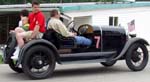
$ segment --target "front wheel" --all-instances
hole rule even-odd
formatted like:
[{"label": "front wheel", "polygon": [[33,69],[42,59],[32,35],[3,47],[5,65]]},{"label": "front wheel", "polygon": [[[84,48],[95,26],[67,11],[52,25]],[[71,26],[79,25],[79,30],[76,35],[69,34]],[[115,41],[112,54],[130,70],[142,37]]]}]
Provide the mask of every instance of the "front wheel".
[{"label": "front wheel", "polygon": [[148,62],[148,51],[145,45],[143,44],[137,43],[133,43],[135,44],[131,45],[131,47],[129,48],[125,58],[127,66],[133,71],[140,71],[144,69]]},{"label": "front wheel", "polygon": [[35,45],[37,46],[34,46],[30,48],[29,49],[24,56],[24,58],[22,64],[24,73],[28,76],[33,79],[43,79],[49,77],[51,75],[52,75],[53,72],[55,67],[55,62],[56,64],[54,54],[48,47],[40,45]]}]

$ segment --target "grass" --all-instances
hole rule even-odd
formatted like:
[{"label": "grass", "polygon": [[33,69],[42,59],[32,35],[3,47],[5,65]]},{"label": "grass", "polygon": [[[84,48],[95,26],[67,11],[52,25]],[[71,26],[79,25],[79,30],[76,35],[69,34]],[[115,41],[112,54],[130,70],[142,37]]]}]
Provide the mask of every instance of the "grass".
[{"label": "grass", "polygon": [[0,53],[0,64],[2,64],[2,55]]}]

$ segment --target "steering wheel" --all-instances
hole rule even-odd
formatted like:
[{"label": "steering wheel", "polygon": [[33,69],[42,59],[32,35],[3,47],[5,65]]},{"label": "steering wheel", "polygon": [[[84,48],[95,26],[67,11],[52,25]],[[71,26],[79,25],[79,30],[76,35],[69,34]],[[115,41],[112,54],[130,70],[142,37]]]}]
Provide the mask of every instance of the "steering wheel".
[{"label": "steering wheel", "polygon": [[81,35],[85,34],[89,28],[90,27],[92,26],[88,24],[84,24],[80,26],[79,26],[78,30],[78,34]]},{"label": "steering wheel", "polygon": [[74,29],[75,27],[74,21],[70,21],[67,26],[67,27],[70,32],[74,32],[76,33],[78,32]]}]

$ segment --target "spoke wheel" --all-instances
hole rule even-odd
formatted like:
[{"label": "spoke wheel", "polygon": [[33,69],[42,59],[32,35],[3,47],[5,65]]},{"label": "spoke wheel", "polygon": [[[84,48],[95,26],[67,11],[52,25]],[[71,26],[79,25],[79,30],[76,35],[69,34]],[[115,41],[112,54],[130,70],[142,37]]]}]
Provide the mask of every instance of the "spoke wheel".
[{"label": "spoke wheel", "polygon": [[5,58],[4,61],[6,63],[10,63],[12,60],[9,58],[11,57],[15,50],[15,48],[17,44],[16,37],[15,39],[15,34],[13,33],[11,34],[10,34],[8,39],[6,43],[7,46],[6,47],[4,50],[4,55],[5,53],[4,58]]},{"label": "spoke wheel", "polygon": [[15,33],[11,33],[9,36],[8,41],[7,39],[6,45],[7,45],[4,51],[4,55],[5,53],[4,57],[4,59],[5,57],[4,62],[7,63],[12,70],[18,73],[22,73],[23,72],[21,68],[17,67],[16,66],[14,62],[11,58],[11,57],[15,50],[15,48],[17,44],[16,38],[15,37]]},{"label": "spoke wheel", "polygon": [[137,43],[135,43],[132,45],[131,46],[128,50],[127,54],[126,55],[126,63],[129,68],[133,71],[140,71],[144,69],[148,62],[148,51],[145,45],[143,44]]},{"label": "spoke wheel", "polygon": [[22,65],[23,65],[23,70],[26,75],[33,79],[43,79],[48,77],[53,73],[55,66],[55,58],[53,52],[47,47],[40,45],[36,45],[38,46],[34,46],[29,49],[25,55]]}]

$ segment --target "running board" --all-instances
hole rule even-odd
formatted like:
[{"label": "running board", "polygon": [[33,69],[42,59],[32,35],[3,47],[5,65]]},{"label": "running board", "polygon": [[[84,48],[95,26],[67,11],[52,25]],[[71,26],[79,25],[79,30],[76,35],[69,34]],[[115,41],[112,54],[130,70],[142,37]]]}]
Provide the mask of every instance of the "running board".
[{"label": "running board", "polygon": [[65,61],[70,61],[68,62],[73,61],[87,60],[99,59],[103,59],[112,57],[112,56],[116,55],[116,51],[111,51],[109,52],[91,52],[77,53],[64,54],[60,54],[60,59],[62,62]]},{"label": "running board", "polygon": [[74,63],[79,64],[90,63],[94,63],[107,62],[107,59],[95,59],[91,60],[83,60],[71,61],[62,61],[61,64],[76,64]]}]

